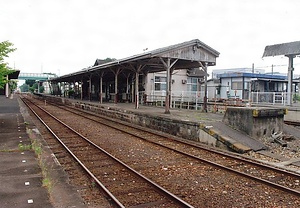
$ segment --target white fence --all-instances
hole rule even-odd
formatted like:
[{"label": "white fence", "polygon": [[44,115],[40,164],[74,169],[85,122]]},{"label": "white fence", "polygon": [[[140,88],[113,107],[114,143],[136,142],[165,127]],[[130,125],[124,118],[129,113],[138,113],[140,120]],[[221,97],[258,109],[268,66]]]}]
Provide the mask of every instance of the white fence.
[{"label": "white fence", "polygon": [[[252,103],[261,104],[281,105],[287,105],[288,103],[288,93],[286,92],[253,92],[251,93],[251,97],[250,99]],[[293,98],[293,103],[299,103],[299,94],[294,93],[292,94]]]},{"label": "white fence", "polygon": [[[196,91],[197,92],[191,91],[172,91],[171,94],[171,107],[174,108],[198,109],[200,109],[201,105],[202,102],[203,104],[204,96],[204,92]],[[165,91],[155,91],[151,93],[149,94],[151,95],[146,95],[146,97],[143,102],[150,104],[154,104],[158,106],[163,106],[165,105],[166,93]]]}]

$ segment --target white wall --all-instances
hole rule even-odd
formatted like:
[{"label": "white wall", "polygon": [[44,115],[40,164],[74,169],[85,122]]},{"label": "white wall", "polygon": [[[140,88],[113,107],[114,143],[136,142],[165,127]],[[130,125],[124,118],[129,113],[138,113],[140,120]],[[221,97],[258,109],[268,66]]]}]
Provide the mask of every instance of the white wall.
[{"label": "white wall", "polygon": [[[183,91],[187,91],[187,84],[183,84],[183,81],[181,80],[187,80],[186,70],[175,70],[172,76],[173,83],[171,87],[172,93],[178,93]],[[158,72],[156,73],[148,73],[147,77],[145,79],[145,93],[148,95],[153,95],[155,92],[155,85],[154,87],[155,80],[155,76],[159,76],[166,77],[166,72]]]}]

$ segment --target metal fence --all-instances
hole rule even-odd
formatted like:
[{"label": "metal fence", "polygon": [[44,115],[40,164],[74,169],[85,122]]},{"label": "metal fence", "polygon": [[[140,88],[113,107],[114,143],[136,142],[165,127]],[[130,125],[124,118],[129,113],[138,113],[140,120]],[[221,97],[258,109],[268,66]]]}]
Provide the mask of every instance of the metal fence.
[{"label": "metal fence", "polygon": [[[170,100],[172,109],[173,108],[177,108],[194,109],[200,109],[204,99],[204,92],[202,91],[176,91],[172,91],[171,96],[171,100]],[[144,95],[144,103],[159,106],[163,106],[165,105],[166,93],[165,91],[157,91],[153,92],[148,95]]]},{"label": "metal fence", "polygon": [[[252,92],[251,95],[250,99],[252,103],[261,104],[282,105],[284,105],[284,106],[288,104],[288,93],[286,92]],[[298,103],[300,102],[299,99],[300,97],[298,93],[292,93],[293,101],[293,103]]]}]

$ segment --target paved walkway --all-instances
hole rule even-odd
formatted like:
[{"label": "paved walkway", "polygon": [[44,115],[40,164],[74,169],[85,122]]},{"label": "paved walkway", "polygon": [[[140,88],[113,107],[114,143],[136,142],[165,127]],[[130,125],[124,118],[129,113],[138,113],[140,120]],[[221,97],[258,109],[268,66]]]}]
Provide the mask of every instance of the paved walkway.
[{"label": "paved walkway", "polygon": [[[0,96],[0,185],[0,207],[25,207],[48,208],[57,207],[62,208],[71,207],[82,208],[86,207],[76,190],[76,187],[71,186],[68,182],[68,177],[60,165],[54,158],[50,149],[39,133],[34,124],[23,103],[18,100],[16,96],[12,99],[9,99],[4,96]],[[42,152],[38,160],[33,150],[20,151],[20,145],[26,146],[31,144],[30,138],[42,144]],[[41,170],[38,164],[40,161],[47,172],[47,178],[51,183],[51,190],[50,195],[46,188],[42,184],[43,179]],[[30,130],[29,135],[26,131],[26,128]],[[51,203],[49,199],[51,197]]]},{"label": "paved walkway", "polygon": [[49,201],[47,189],[42,186],[42,178],[41,171],[33,151],[20,151],[19,145],[30,145],[30,140],[26,132],[26,127],[22,116],[20,110],[18,102],[16,98],[12,99],[7,98],[4,96],[0,96],[0,164],[0,207],[39,207],[48,208],[53,207]]}]

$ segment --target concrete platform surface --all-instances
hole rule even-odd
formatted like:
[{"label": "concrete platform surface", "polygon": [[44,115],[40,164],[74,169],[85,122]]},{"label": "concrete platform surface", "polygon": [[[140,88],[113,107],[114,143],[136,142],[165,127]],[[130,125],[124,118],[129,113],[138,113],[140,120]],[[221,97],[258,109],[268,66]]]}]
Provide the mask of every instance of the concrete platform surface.
[{"label": "concrete platform surface", "polygon": [[20,151],[18,145],[21,144],[30,144],[30,140],[26,132],[26,127],[22,116],[20,112],[19,104],[16,98],[12,99],[7,98],[4,96],[0,96],[0,175],[0,203],[1,207],[43,207],[48,208],[53,207],[50,202],[48,192],[46,188],[42,187],[42,176],[41,171],[33,151]]},{"label": "concrete platform surface", "polygon": [[[68,177],[61,166],[56,161],[51,150],[37,129],[24,104],[15,96],[11,99],[4,96],[0,96],[0,182],[0,207],[24,207],[49,208],[54,207],[65,208],[69,207],[78,208],[82,208],[86,207],[82,199],[79,195],[75,187],[71,186],[68,182]],[[33,150],[20,151],[19,145],[30,145],[32,139],[41,145],[42,150],[38,159]],[[47,179],[51,184],[50,190],[43,186],[43,178],[41,169],[38,163],[43,164],[44,174],[47,174]]]}]

